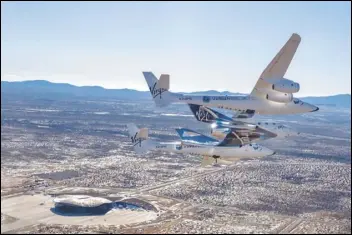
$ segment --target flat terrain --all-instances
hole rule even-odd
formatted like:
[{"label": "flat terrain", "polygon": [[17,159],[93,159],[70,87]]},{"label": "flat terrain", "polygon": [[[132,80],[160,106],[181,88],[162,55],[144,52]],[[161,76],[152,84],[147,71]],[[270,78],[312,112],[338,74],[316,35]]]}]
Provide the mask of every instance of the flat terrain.
[{"label": "flat terrain", "polygon": [[9,215],[18,219],[18,220],[13,223],[9,223],[6,228],[2,228],[2,232],[5,232],[13,230],[17,228],[21,228],[25,226],[34,225],[38,223],[66,225],[73,225],[77,224],[84,225],[114,225],[116,226],[126,224],[137,223],[155,219],[157,216],[155,212],[151,211],[142,211],[120,210],[114,210],[103,216],[62,216],[52,213],[50,209],[53,207],[53,202],[49,196],[37,195],[23,195],[6,199],[1,202],[2,213]]},{"label": "flat terrain", "polygon": [[[201,168],[199,156],[152,152],[142,156],[136,155],[132,150],[125,125],[132,121],[140,127],[150,128],[150,135],[152,139],[178,140],[174,127],[187,127],[209,135],[209,126],[196,122],[187,106],[176,104],[164,109],[156,109],[151,101],[100,100],[69,100],[18,99],[4,97],[1,107],[1,231],[9,233],[109,233],[298,233],[351,233],[351,109],[321,106],[319,112],[287,116],[257,116],[254,121],[272,121],[289,126],[300,134],[296,136],[265,141],[260,143],[277,151],[277,155],[255,160],[240,161],[228,166]],[[47,194],[84,194],[117,198],[132,197],[153,204],[158,211],[114,211],[102,216],[80,217],[67,217],[54,214],[50,210],[53,205],[52,198]]]}]

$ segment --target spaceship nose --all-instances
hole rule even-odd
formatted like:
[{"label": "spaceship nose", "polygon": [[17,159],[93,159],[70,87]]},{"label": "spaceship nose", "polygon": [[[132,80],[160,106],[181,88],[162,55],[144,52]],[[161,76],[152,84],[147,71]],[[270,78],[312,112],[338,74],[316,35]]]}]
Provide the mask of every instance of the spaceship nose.
[{"label": "spaceship nose", "polygon": [[274,151],[270,149],[267,148],[265,152],[266,154],[266,156],[271,156],[277,153],[275,152],[277,151]]}]

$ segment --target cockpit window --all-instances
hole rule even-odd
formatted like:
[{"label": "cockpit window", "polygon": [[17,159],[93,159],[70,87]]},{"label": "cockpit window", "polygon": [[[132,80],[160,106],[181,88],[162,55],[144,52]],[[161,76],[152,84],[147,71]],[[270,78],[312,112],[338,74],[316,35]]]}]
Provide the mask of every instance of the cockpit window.
[{"label": "cockpit window", "polygon": [[259,148],[259,146],[257,144],[253,143],[254,144],[249,144],[254,150],[258,150]]},{"label": "cockpit window", "polygon": [[301,100],[297,99],[295,99],[293,100],[294,104],[300,104],[302,106],[304,104]]}]

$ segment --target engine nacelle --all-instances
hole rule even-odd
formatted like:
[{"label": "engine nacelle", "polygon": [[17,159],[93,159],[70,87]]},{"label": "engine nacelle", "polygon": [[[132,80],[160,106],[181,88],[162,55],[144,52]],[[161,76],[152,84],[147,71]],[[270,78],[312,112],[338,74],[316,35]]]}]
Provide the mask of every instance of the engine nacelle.
[{"label": "engine nacelle", "polygon": [[266,95],[266,99],[270,100],[271,101],[282,103],[288,103],[292,101],[293,99],[293,95],[290,93],[280,93],[274,92],[276,93],[271,93]]},{"label": "engine nacelle", "polygon": [[284,78],[280,78],[282,79],[263,79],[267,82],[271,84],[272,84],[272,88],[273,90],[285,93],[296,93],[300,90],[300,86],[299,83],[297,83],[291,80]]}]

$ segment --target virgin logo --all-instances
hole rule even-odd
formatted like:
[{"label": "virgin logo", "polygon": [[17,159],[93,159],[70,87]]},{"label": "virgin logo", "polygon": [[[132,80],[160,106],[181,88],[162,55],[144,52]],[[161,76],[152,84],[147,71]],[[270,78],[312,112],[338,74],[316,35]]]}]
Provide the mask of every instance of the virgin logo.
[{"label": "virgin logo", "polygon": [[200,108],[196,113],[197,119],[201,121],[210,121],[212,116],[211,117],[210,113],[205,110]]},{"label": "virgin logo", "polygon": [[161,94],[167,91],[167,89],[163,88],[156,88],[157,83],[154,83],[153,87],[149,87],[150,89],[151,95],[152,93],[153,98],[156,98],[158,95],[160,98],[161,100],[161,97],[162,99]]},{"label": "virgin logo", "polygon": [[135,146],[139,144],[139,147],[141,147],[142,138],[141,140],[141,138],[137,138],[137,136],[138,132],[136,132],[134,136],[131,137],[131,140],[133,144],[133,146]]}]

